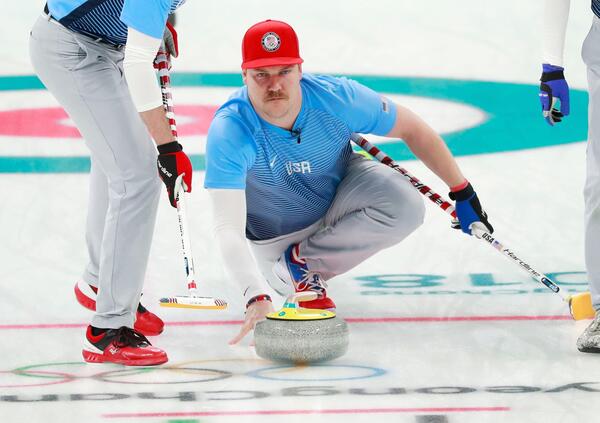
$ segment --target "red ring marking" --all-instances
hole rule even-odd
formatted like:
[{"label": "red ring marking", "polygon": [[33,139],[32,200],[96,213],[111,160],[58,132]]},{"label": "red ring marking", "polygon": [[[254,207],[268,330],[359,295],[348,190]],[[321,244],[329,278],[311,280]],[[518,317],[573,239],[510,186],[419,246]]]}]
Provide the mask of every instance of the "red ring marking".
[{"label": "red ring marking", "polygon": [[[79,131],[74,126],[66,125],[62,122],[70,118],[61,107],[52,107],[50,108],[35,108],[0,111],[0,136],[14,136],[56,138],[81,138]],[[189,122],[178,123],[178,131],[180,136],[206,135],[208,128],[218,106],[210,105],[181,105],[174,108],[178,118],[186,117]]]},{"label": "red ring marking", "polygon": [[224,416],[245,416],[268,415],[315,415],[322,414],[326,415],[341,414],[382,414],[386,413],[390,414],[395,413],[455,413],[478,412],[497,412],[512,411],[510,407],[502,406],[494,407],[425,407],[419,408],[415,407],[397,408],[331,409],[301,409],[279,410],[224,410],[189,412],[149,412],[127,413],[115,413],[101,414],[105,418],[170,418]]},{"label": "red ring marking", "polygon": [[[66,383],[74,380],[75,379],[72,375],[65,373],[59,372],[45,371],[31,370],[27,370],[26,373],[39,373],[47,375],[57,375],[62,377],[65,379],[53,380],[49,382],[31,384],[9,385],[0,385],[0,388],[10,388],[31,387],[35,387]],[[0,371],[0,373],[7,373],[17,375],[21,372],[7,371]]]}]

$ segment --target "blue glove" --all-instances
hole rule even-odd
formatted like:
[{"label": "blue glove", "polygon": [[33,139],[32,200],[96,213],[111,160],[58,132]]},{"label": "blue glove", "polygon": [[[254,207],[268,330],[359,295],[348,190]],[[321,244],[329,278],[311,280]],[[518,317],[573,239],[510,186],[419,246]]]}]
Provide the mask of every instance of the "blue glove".
[{"label": "blue glove", "polygon": [[[569,115],[570,109],[569,88],[563,74],[564,68],[548,64],[543,64],[543,72],[540,80],[541,82],[539,96],[542,107],[543,115],[546,121],[552,126],[562,120],[563,116]],[[560,110],[555,107],[556,99],[560,100]]]},{"label": "blue glove", "polygon": [[481,222],[487,229],[490,234],[493,233],[494,229],[488,221],[487,215],[482,209],[478,198],[471,184],[469,182],[466,187],[458,191],[450,192],[449,196],[451,199],[456,201],[455,208],[458,222],[453,222],[452,227],[455,229],[460,229],[465,233],[471,235],[471,224],[475,222]]}]

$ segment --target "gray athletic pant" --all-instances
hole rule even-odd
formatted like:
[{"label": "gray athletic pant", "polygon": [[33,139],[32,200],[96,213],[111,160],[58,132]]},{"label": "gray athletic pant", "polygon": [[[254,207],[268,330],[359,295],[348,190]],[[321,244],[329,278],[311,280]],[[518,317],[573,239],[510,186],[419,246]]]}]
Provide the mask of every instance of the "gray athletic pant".
[{"label": "gray athletic pant", "polygon": [[425,207],[421,194],[399,173],[380,163],[356,154],[351,159],[346,173],[339,185],[332,204],[325,216],[312,225],[302,230],[265,241],[254,241],[250,243],[259,268],[271,286],[280,293],[285,294],[293,291],[292,287],[286,286],[272,271],[273,265],[289,245],[300,242],[300,255],[305,258],[309,269],[318,272],[325,281],[348,271],[382,249],[389,247],[401,241],[422,224],[425,212]]},{"label": "gray athletic pant", "polygon": [[585,259],[593,305],[596,310],[600,310],[600,19],[594,16],[592,26],[583,44],[582,51],[582,57],[587,66],[588,86],[589,92],[588,139],[586,161],[586,179],[584,191],[585,205]]},{"label": "gray athletic pant", "polygon": [[[83,276],[84,281],[99,288],[96,305],[97,309],[91,325],[102,328],[132,327],[143,284],[154,227],[160,189],[160,181],[157,175],[156,165],[157,151],[132,101],[124,78],[122,66],[123,53],[120,49],[68,30],[44,15],[35,24],[30,35],[30,56],[35,71],[46,87],[55,97],[76,124],[90,151],[91,161],[90,186],[86,238],[89,255],[89,262]],[[67,201],[59,197],[56,201]]]}]

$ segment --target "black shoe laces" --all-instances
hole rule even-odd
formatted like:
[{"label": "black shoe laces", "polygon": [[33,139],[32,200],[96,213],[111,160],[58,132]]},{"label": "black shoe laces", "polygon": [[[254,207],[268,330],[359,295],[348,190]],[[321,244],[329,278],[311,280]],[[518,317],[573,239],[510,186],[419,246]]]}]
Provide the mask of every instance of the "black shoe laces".
[{"label": "black shoe laces", "polygon": [[151,345],[147,338],[145,336],[131,328],[125,327],[120,327],[115,334],[114,343],[118,348],[121,348],[129,346],[136,347],[143,347]]}]

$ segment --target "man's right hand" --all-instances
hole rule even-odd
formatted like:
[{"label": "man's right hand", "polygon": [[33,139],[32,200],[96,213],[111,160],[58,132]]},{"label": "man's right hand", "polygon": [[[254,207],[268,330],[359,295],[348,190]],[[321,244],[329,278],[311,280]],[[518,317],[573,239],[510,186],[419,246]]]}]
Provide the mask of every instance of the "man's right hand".
[{"label": "man's right hand", "polygon": [[458,221],[452,221],[452,229],[460,229],[465,233],[472,236],[472,230],[471,225],[478,222],[481,222],[489,233],[493,233],[494,230],[492,226],[488,221],[488,216],[482,209],[480,202],[471,184],[465,181],[467,185],[456,191],[451,191],[449,195],[451,199],[456,201],[455,208]]},{"label": "man's right hand", "polygon": [[167,67],[170,71],[171,67],[171,58],[177,58],[179,54],[178,45],[178,38],[177,33],[174,27],[167,21],[166,26],[164,31],[163,38],[161,45],[154,61],[154,68],[160,69],[159,65],[160,59],[158,58],[162,55],[166,56]]},{"label": "man's right hand", "polygon": [[[543,115],[548,124],[552,126],[561,121],[563,117],[569,115],[570,111],[570,107],[569,88],[564,76],[564,67],[547,64],[543,64],[543,72],[540,80],[541,82],[539,96],[542,107]],[[560,110],[554,107],[557,99],[560,100]]]},{"label": "man's right hand", "polygon": [[183,151],[181,145],[176,141],[158,146],[159,154],[157,160],[157,164],[159,176],[166,186],[170,202],[173,207],[177,207],[176,200],[179,187],[177,186],[178,182],[178,177],[183,174],[183,188],[185,192],[191,192],[192,186],[192,166],[189,157]]},{"label": "man's right hand", "polygon": [[274,308],[270,299],[266,300],[262,300],[253,302],[247,307],[246,311],[245,320],[238,334],[234,338],[229,341],[230,345],[238,344],[251,330],[253,330],[257,322],[265,320],[267,314],[274,312]]}]

